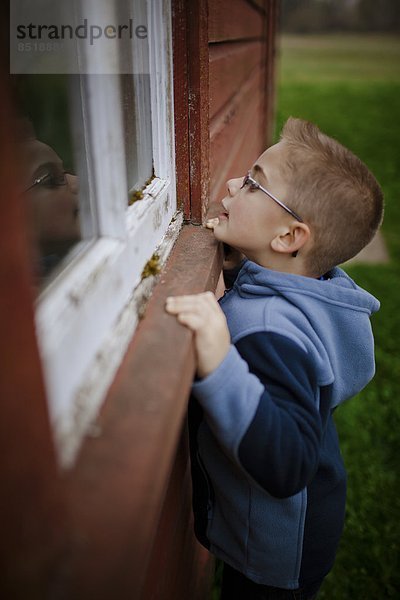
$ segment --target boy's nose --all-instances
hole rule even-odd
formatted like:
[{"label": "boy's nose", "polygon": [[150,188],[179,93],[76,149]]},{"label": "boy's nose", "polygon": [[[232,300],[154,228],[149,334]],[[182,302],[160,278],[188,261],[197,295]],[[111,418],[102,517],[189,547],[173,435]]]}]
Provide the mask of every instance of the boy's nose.
[{"label": "boy's nose", "polygon": [[75,175],[68,173],[66,173],[65,178],[66,176],[67,183],[69,188],[72,193],[77,194],[78,194],[78,177]]},{"label": "boy's nose", "polygon": [[240,189],[242,184],[243,178],[234,178],[227,181],[227,188],[230,196],[234,196]]}]

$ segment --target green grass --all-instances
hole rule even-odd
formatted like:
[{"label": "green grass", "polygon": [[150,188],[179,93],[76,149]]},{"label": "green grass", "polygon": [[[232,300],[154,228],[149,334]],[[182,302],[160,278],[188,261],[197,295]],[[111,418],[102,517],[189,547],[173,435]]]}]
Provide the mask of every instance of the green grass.
[{"label": "green grass", "polygon": [[336,562],[319,595],[320,600],[378,600],[397,597],[400,589],[400,505],[398,480],[400,449],[400,314],[398,301],[400,286],[400,238],[398,234],[400,221],[400,42],[388,36],[339,36],[282,37],[277,102],[277,133],[289,114],[313,121],[324,131],[354,151],[373,171],[383,187],[386,205],[383,232],[390,254],[390,263],[385,265],[355,265],[346,269],[360,284],[381,300],[381,309],[373,318],[376,347],[377,375],[362,393],[342,406],[336,413],[336,420],[349,479],[346,525]]},{"label": "green grass", "polygon": [[354,83],[360,81],[400,81],[400,45],[396,37],[388,35],[356,35],[343,34],[341,35],[283,36],[280,43],[281,57],[280,71],[282,82],[305,82],[309,83],[335,81],[350,81]]}]

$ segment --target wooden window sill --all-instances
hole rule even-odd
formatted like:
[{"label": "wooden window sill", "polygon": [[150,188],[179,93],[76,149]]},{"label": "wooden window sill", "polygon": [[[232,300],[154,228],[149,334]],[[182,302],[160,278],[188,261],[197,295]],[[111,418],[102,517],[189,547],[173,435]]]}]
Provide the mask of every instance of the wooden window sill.
[{"label": "wooden window sill", "polygon": [[104,597],[120,597],[117,592],[127,589],[141,590],[171,470],[185,417],[188,397],[195,367],[191,332],[164,311],[166,296],[215,290],[222,264],[222,247],[215,240],[211,232],[202,227],[184,225],[147,306],[145,316],[138,327],[110,390],[96,425],[97,435],[86,439],[74,467],[66,475],[72,523],[70,581],[73,598]]}]

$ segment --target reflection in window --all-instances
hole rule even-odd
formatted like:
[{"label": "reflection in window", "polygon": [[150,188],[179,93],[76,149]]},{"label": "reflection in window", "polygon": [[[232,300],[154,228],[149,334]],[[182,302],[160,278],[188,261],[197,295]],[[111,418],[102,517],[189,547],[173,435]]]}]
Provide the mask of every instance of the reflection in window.
[{"label": "reflection in window", "polygon": [[[151,119],[151,96],[149,58],[149,39],[145,36],[139,40],[133,39],[133,44],[120,44],[119,49],[119,55],[121,68],[120,81],[123,110],[123,122],[125,137],[126,170],[129,196],[142,189],[153,174],[152,124]],[[140,24],[142,29],[148,29],[146,0],[137,0],[133,3],[117,0],[116,5],[116,12],[119,22],[128,23],[130,19],[133,23]]]},{"label": "reflection in window", "polygon": [[92,228],[83,227],[80,211],[80,197],[74,161],[75,154],[71,132],[71,77],[54,75],[25,75],[16,77],[16,92],[20,115],[16,124],[16,139],[21,192],[25,202],[33,267],[39,287],[42,287],[69,262],[78,249],[78,244]]},{"label": "reflection in window", "polygon": [[140,190],[151,176],[153,167],[152,154],[152,134],[150,104],[150,75],[138,74],[132,76],[123,74],[120,76],[123,107],[123,112],[125,139],[125,148],[128,189],[130,193]]}]

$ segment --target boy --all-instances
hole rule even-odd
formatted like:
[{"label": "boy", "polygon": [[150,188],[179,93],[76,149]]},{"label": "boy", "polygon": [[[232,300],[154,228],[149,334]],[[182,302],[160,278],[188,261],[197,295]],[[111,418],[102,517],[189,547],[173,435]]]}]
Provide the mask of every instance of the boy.
[{"label": "boy", "polygon": [[227,181],[228,195],[222,200],[223,211],[214,224],[214,236],[244,254],[246,258],[231,290],[218,303],[211,293],[167,299],[166,309],[194,332],[198,377],[192,386],[196,402],[190,413],[195,526],[198,539],[225,564],[221,599],[314,598],[332,565],[344,522],[346,479],[332,414],[337,405],[360,391],[374,375],[374,354],[370,315],[379,309],[378,300],[357,286],[337,265],[354,256],[372,239],[381,222],[383,210],[382,192],[374,177],[356,156],[311,124],[297,119],[288,119],[279,143],[262,153],[246,177]]}]

